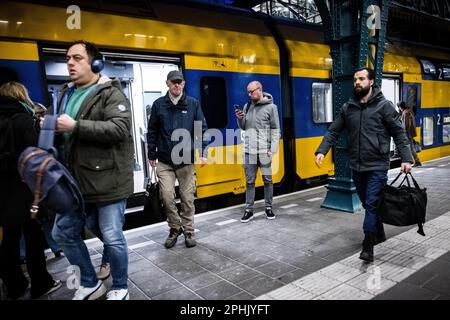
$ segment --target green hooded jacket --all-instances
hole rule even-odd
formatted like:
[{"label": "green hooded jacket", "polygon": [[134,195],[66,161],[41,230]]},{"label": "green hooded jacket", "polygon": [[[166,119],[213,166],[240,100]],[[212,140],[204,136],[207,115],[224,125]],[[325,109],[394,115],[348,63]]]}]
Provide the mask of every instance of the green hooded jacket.
[{"label": "green hooded jacket", "polygon": [[[77,123],[71,136],[71,145],[66,164],[77,181],[86,203],[115,201],[125,199],[133,193],[133,163],[134,155],[133,140],[131,134],[131,112],[129,102],[123,93],[118,80],[114,80],[102,75],[95,88],[85,98],[75,119]],[[60,106],[64,92],[74,86],[73,82],[64,86],[57,105]]]}]

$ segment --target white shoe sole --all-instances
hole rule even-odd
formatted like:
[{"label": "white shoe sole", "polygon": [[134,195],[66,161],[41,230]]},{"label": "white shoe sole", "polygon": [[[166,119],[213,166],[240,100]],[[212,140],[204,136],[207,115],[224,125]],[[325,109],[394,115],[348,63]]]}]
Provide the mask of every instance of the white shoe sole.
[{"label": "white shoe sole", "polygon": [[[127,292],[127,294],[121,299],[120,300],[129,300],[129,292]],[[109,300],[118,300],[120,299],[106,299]]]},{"label": "white shoe sole", "polygon": [[249,219],[245,220],[242,220],[241,218],[240,222],[245,223],[246,223],[253,219],[253,217],[252,215]]},{"label": "white shoe sole", "polygon": [[266,216],[266,219],[270,220],[274,220],[275,218],[275,216],[271,217]]},{"label": "white shoe sole", "polygon": [[103,283],[102,283],[99,288],[90,295],[87,300],[95,300],[99,298],[104,295],[107,291],[107,290]]}]

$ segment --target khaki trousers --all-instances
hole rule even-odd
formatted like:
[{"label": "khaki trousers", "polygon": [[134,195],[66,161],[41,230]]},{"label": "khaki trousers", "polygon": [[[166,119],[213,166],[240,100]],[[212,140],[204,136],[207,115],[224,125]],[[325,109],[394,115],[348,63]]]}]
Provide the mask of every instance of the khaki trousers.
[{"label": "khaki trousers", "polygon": [[[180,227],[183,227],[185,233],[194,233],[194,217],[195,211],[194,200],[196,181],[194,165],[171,165],[160,162],[158,162],[156,170],[159,181],[160,193],[160,197],[162,200],[168,220],[168,224],[170,228],[180,229]],[[176,179],[178,179],[179,185],[179,189],[181,200],[181,212],[178,213],[175,200],[175,185]]]}]

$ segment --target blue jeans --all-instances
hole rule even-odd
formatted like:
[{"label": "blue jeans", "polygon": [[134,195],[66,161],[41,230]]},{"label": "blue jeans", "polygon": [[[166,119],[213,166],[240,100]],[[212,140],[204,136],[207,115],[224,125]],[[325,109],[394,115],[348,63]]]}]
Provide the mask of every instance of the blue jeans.
[{"label": "blue jeans", "polygon": [[53,214],[49,214],[49,219],[41,223],[43,230],[44,235],[48,245],[53,253],[55,253],[59,251],[59,250],[58,246],[56,242],[53,238],[51,234],[53,227],[55,219],[55,217]]},{"label": "blue jeans", "polygon": [[85,224],[94,234],[98,236],[103,243],[110,261],[113,280],[112,289],[127,289],[127,283],[128,257],[127,244],[122,229],[124,221],[124,215],[126,200],[121,200],[116,202],[86,204],[86,214],[77,210],[60,214],[56,214],[55,224],[53,228],[52,235],[55,240],[62,249],[70,264],[79,266],[81,274],[80,284],[85,287],[94,287],[98,281],[95,270],[90,259],[88,250],[81,236]]},{"label": "blue jeans", "polygon": [[380,170],[361,172],[353,171],[353,178],[356,188],[358,194],[363,206],[365,209],[365,217],[363,227],[364,233],[372,233],[378,235],[384,234],[383,224],[382,224],[380,215],[378,214],[377,209],[380,193],[383,188],[387,183],[387,170]]}]

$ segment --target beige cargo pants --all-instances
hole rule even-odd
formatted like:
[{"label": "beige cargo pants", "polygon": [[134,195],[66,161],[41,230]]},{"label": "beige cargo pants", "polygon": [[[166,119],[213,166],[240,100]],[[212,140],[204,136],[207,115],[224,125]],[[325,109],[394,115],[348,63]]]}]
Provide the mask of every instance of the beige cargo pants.
[{"label": "beige cargo pants", "polygon": [[[159,181],[160,197],[165,208],[169,227],[177,229],[183,228],[186,233],[194,233],[194,217],[195,211],[194,200],[196,181],[194,164],[179,166],[171,165],[160,162],[158,162],[156,170]],[[181,199],[181,211],[179,215],[175,200],[175,185],[176,179],[178,179],[179,185],[179,191]]]}]

